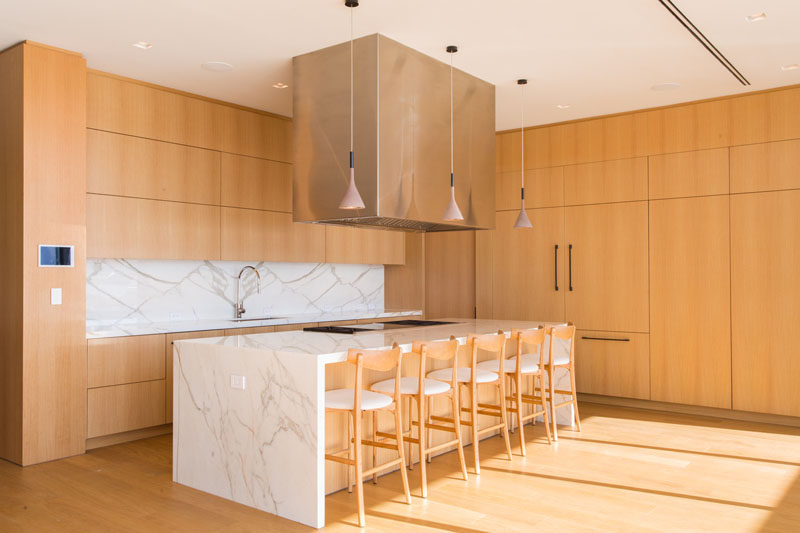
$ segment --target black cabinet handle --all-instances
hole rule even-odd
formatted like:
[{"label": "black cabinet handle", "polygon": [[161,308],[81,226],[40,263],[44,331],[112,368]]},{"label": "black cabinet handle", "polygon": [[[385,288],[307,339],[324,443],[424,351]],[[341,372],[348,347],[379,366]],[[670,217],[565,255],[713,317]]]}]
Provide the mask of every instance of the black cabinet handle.
[{"label": "black cabinet handle", "polygon": [[628,342],[631,340],[628,338],[614,338],[598,337],[582,336],[582,339],[587,340],[609,341],[624,342]]},{"label": "black cabinet handle", "polygon": [[559,291],[558,280],[558,253],[559,245],[555,243],[554,248],[554,260],[555,268],[554,272],[555,286],[555,291]]},{"label": "black cabinet handle", "polygon": [[568,267],[569,265],[569,291],[573,291],[572,276],[572,251],[573,245],[569,243],[568,247],[569,257]]}]

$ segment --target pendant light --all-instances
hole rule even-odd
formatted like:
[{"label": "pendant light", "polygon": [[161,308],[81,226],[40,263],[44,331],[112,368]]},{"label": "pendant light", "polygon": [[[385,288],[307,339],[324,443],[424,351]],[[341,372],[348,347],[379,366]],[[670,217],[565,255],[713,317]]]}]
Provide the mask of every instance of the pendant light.
[{"label": "pendant light", "polygon": [[454,185],[453,144],[454,133],[453,130],[453,54],[458,51],[457,46],[451,45],[445,49],[450,55],[450,147],[450,197],[448,205],[442,218],[446,221],[454,221],[465,220],[456,202]]},{"label": "pendant light", "polygon": [[339,205],[339,209],[364,209],[365,205],[355,183],[354,174],[354,150],[353,146],[354,102],[354,85],[353,18],[353,9],[359,5],[358,0],[345,0],[345,6],[351,8],[350,15],[350,148],[349,159],[350,163],[349,172],[349,182],[346,192]]},{"label": "pendant light", "polygon": [[519,214],[514,224],[513,228],[532,228],[532,224],[525,210],[525,202],[524,157],[524,88],[527,83],[527,79],[519,79],[517,82],[521,89],[521,175],[521,206]]}]

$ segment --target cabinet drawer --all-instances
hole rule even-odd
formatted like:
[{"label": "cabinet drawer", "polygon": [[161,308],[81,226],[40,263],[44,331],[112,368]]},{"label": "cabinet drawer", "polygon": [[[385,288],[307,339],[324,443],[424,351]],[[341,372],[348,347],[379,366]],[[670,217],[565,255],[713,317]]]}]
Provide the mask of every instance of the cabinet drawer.
[{"label": "cabinet drawer", "polygon": [[232,329],[228,329],[224,330],[224,335],[226,336],[247,335],[251,334],[268,333],[275,331],[275,326],[262,326],[258,327],[238,328]]},{"label": "cabinet drawer", "polygon": [[86,438],[90,438],[161,425],[165,423],[165,379],[152,381],[98,388],[88,390],[88,434]]},{"label": "cabinet drawer", "polygon": [[104,339],[92,339],[88,340],[87,357],[87,386],[91,388],[161,379],[165,378],[165,366],[163,354],[165,340],[164,335],[148,335],[142,336],[125,337]]},{"label": "cabinet drawer", "polygon": [[310,322],[308,323],[303,323],[289,324],[279,325],[275,326],[275,331],[278,332],[292,331],[301,330],[307,327],[315,327],[320,324]]},{"label": "cabinet drawer", "polygon": [[649,399],[649,335],[640,333],[624,333],[578,330],[575,351],[576,373],[576,384],[579,392],[631,398]]}]

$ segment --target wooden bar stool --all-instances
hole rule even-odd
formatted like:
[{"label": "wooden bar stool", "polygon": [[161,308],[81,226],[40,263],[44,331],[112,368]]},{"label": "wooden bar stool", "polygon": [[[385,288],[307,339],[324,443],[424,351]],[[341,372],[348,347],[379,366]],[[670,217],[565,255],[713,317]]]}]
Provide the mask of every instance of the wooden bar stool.
[{"label": "wooden bar stool", "polygon": [[[470,407],[462,407],[460,411],[471,413],[470,420],[460,420],[460,424],[470,426],[472,430],[472,441],[475,473],[480,475],[479,439],[480,435],[500,429],[504,438],[508,459],[512,459],[507,423],[507,419],[504,369],[506,336],[501,330],[495,334],[486,334],[482,335],[470,334],[466,340],[471,352],[471,362],[470,367],[457,367],[456,372],[456,378],[459,384],[467,388],[470,398]],[[499,364],[499,373],[477,368],[477,357],[480,350],[488,351],[495,354]],[[478,393],[478,385],[493,384],[497,386],[500,400],[499,404],[480,403]],[[478,428],[478,415],[490,416],[500,418],[502,422],[483,428]],[[452,380],[451,369],[441,369],[429,373],[428,377],[444,381]],[[439,416],[429,416],[432,420],[455,424],[455,414],[453,419]]]},{"label": "wooden bar stool", "polygon": [[[403,377],[400,381],[400,392],[403,397],[412,398],[416,401],[418,416],[418,420],[409,426],[408,436],[404,435],[405,441],[418,445],[420,462],[421,491],[422,497],[427,497],[427,473],[426,458],[430,458],[432,452],[457,444],[463,479],[468,479],[462,443],[460,417],[456,415],[460,410],[457,375],[457,359],[458,343],[452,335],[449,340],[432,342],[422,341],[413,341],[412,352],[419,355],[419,366],[418,377]],[[451,401],[454,422],[450,427],[430,422],[430,402],[433,397],[447,395]],[[425,377],[426,363],[429,358],[434,359],[452,361],[450,369],[443,369],[450,375],[449,382]],[[454,433],[456,438],[434,446],[430,445],[430,430]],[[388,379],[372,385],[370,390],[387,394],[396,388],[396,379]],[[394,434],[377,432],[377,437],[394,438]],[[417,438],[411,437],[413,424],[418,427]]]},{"label": "wooden bar stool", "polygon": [[[376,350],[348,349],[347,362],[355,366],[355,387],[351,389],[341,389],[326,391],[325,396],[326,411],[348,413],[348,448],[325,455],[325,459],[341,463],[347,465],[348,491],[352,491],[350,480],[350,466],[355,469],[355,481],[358,509],[358,519],[359,527],[365,527],[365,519],[363,489],[363,476],[371,474],[377,475],[379,471],[399,464],[407,503],[411,504],[411,499],[405,466],[400,405],[401,396],[400,391],[401,351],[396,342],[390,350]],[[362,416],[364,412],[373,412],[373,424],[377,423],[377,411],[388,411],[394,414],[396,443],[390,444],[362,438]],[[363,390],[363,372],[364,368],[377,371],[388,371],[394,367],[397,381],[395,388],[391,395]],[[369,470],[363,471],[361,445],[397,450],[398,458],[380,465],[375,465]],[[350,424],[353,429],[352,441],[349,436]],[[348,457],[339,457],[345,451]]]},{"label": "wooden bar stool", "polygon": [[[545,369],[548,375],[548,384],[547,399],[550,403],[553,423],[553,439],[558,441],[557,432],[557,409],[566,406],[572,406],[577,430],[580,431],[580,421],[578,408],[574,360],[576,327],[571,323],[564,326],[553,326],[547,329],[549,340],[548,356],[545,363]],[[565,368],[569,372],[571,383],[571,390],[563,390],[555,389],[555,371],[559,368]],[[569,341],[569,353],[565,355],[554,355],[554,348],[557,339]],[[555,394],[568,395],[571,399],[560,403],[556,403]],[[541,390],[544,396],[545,391]]]},{"label": "wooden bar stool", "polygon": [[[516,414],[519,431],[520,450],[522,456],[526,456],[526,448],[524,432],[524,423],[541,415],[544,419],[547,439],[551,443],[549,416],[544,394],[535,395],[537,387],[536,381],[538,378],[539,390],[544,386],[545,366],[544,353],[545,329],[540,326],[534,329],[524,330],[511,329],[511,338],[517,341],[516,355],[506,360],[504,364],[505,373],[512,379],[513,392],[507,398],[511,405],[506,411]],[[478,364],[478,369],[500,372],[499,361],[492,359]],[[523,376],[532,376],[534,381],[532,394],[524,394],[522,390]],[[522,415],[522,407],[525,403],[541,407],[540,411],[534,408],[528,415]]]}]

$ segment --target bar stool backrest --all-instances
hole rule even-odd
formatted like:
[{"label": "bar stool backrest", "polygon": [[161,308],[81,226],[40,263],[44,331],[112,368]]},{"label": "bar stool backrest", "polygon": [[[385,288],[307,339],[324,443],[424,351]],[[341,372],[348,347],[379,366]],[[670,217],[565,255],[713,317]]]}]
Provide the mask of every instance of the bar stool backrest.
[{"label": "bar stool backrest", "polygon": [[471,348],[471,375],[474,379],[477,374],[477,358],[479,349],[496,354],[499,362],[499,375],[504,376],[505,349],[506,337],[504,331],[500,330],[496,333],[490,334],[469,334],[467,338],[467,343]]},{"label": "bar stool backrest", "polygon": [[395,383],[395,392],[394,396],[395,400],[399,405],[400,397],[400,381],[402,352],[397,343],[394,343],[391,349],[377,349],[369,350],[353,348],[349,349],[347,353],[347,362],[356,366],[355,373],[355,395],[354,408],[357,412],[361,410],[361,392],[363,388],[363,369],[368,369],[378,371],[386,371],[396,368]]},{"label": "bar stool backrest", "polygon": [[557,339],[569,341],[569,359],[571,364],[574,363],[574,352],[576,329],[575,325],[570,323],[568,325],[552,326],[548,328],[549,345],[547,361],[549,362],[553,359],[556,342]]},{"label": "bar stool backrest", "polygon": [[419,394],[424,397],[426,368],[427,358],[442,360],[452,360],[452,376],[451,387],[457,391],[457,361],[458,343],[454,336],[451,335],[449,340],[441,341],[414,341],[412,344],[412,352],[419,354],[420,358],[419,363]]},{"label": "bar stool backrest", "polygon": [[[536,328],[523,330],[516,329],[512,329],[511,333],[511,337],[517,340],[517,348],[516,352],[517,358],[517,369],[521,369],[521,359],[522,355],[532,353],[538,356],[538,362],[539,368],[542,368],[545,362],[545,354],[544,347],[546,336],[546,329],[541,325]],[[535,347],[533,353],[525,347]]]}]

